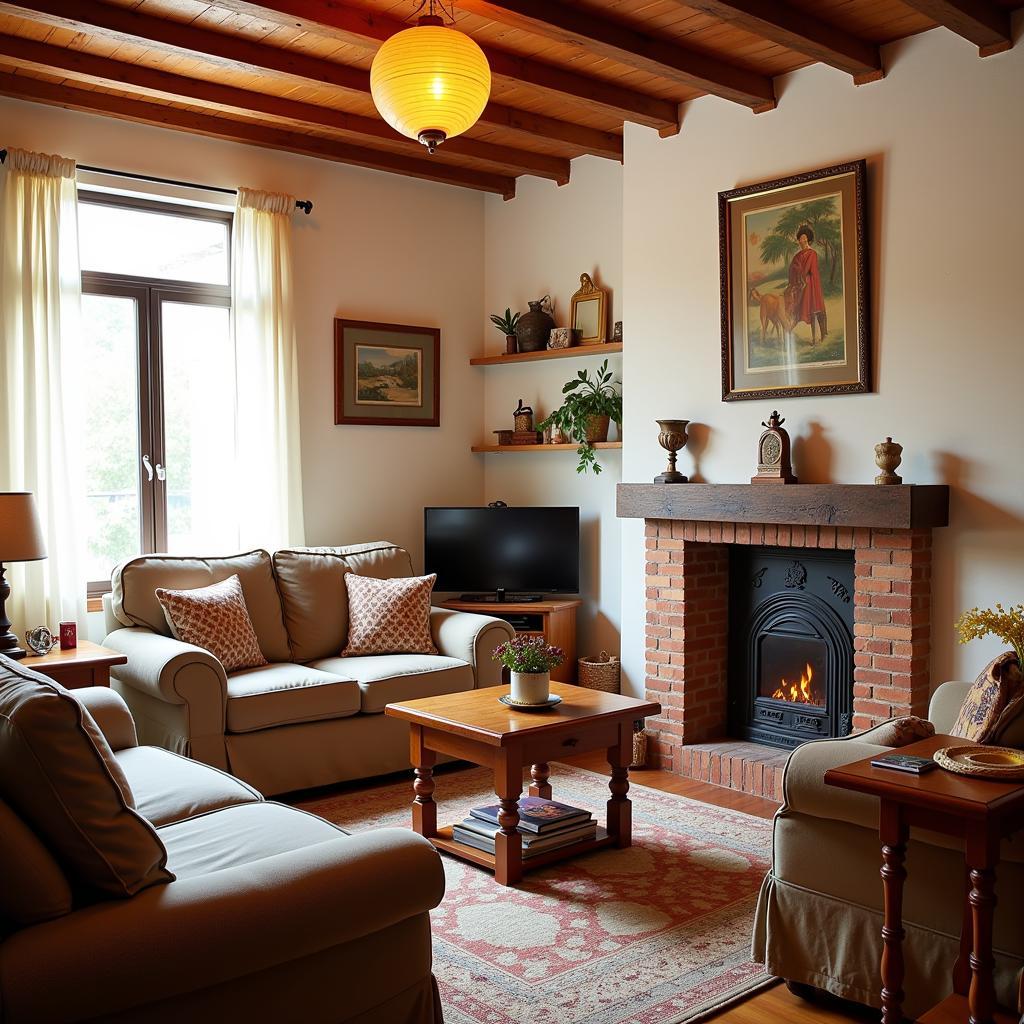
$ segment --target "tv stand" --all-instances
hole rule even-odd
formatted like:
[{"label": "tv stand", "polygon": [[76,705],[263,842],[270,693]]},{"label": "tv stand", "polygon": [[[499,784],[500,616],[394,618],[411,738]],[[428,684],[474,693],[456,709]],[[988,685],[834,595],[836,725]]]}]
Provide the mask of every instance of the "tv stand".
[{"label": "tv stand", "polygon": [[524,601],[507,599],[503,602],[498,602],[495,595],[479,595],[466,600],[462,598],[444,601],[441,606],[448,609],[486,614],[502,619],[512,625],[518,635],[543,636],[547,643],[560,647],[566,656],[564,662],[550,673],[554,681],[573,683],[577,682],[576,623],[576,609],[583,603],[579,599],[551,600],[544,599]]}]

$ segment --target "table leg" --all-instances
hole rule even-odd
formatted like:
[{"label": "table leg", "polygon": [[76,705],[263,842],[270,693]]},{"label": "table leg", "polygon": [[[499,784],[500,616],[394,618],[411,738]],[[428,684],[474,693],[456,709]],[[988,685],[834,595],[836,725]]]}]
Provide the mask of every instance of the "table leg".
[{"label": "table leg", "polygon": [[412,829],[428,839],[437,836],[437,808],[432,796],[435,788],[433,777],[433,767],[436,762],[436,753],[426,748],[423,741],[423,731],[421,726],[412,725],[410,732],[410,758],[414,767],[414,780],[413,789],[415,794],[412,811]]},{"label": "table leg", "polygon": [[968,837],[965,851],[971,886],[968,900],[971,909],[972,929],[972,945],[969,957],[971,976],[968,994],[969,1024],[992,1024],[995,1005],[994,987],[993,926],[994,911],[996,903],[994,866],[998,856],[998,840],[982,834]]},{"label": "table leg", "polygon": [[627,795],[629,790],[628,769],[632,759],[632,726],[622,725],[620,729],[620,742],[607,750],[607,756],[611,769],[609,788],[611,796],[607,804],[607,827],[609,834],[615,837],[615,845],[619,848],[629,847],[631,843],[631,803]]},{"label": "table leg", "polygon": [[544,799],[551,799],[552,795],[552,788],[549,782],[550,770],[548,763],[538,763],[531,766],[531,774],[532,782],[529,788],[529,795],[533,797],[538,797]]},{"label": "table leg", "polygon": [[971,974],[970,961],[970,955],[973,944],[973,921],[970,900],[971,883],[969,871],[965,871],[963,898],[963,908],[959,952],[953,968],[953,989],[956,994],[966,997],[968,994]]},{"label": "table leg", "polygon": [[516,884],[522,877],[522,849],[521,836],[518,830],[519,820],[518,801],[522,791],[522,761],[505,748],[499,757],[495,770],[495,791],[500,803],[498,822],[500,827],[495,836],[495,880],[500,884],[508,886]]},{"label": "table leg", "polygon": [[881,962],[881,980],[882,1024],[904,1024],[902,1006],[904,997],[903,984],[905,969],[902,945],[904,934],[902,919],[903,888],[906,877],[905,861],[908,830],[899,805],[882,799],[880,809],[880,836],[882,843],[882,861],[881,876],[883,881],[884,915],[882,931],[883,947]]}]

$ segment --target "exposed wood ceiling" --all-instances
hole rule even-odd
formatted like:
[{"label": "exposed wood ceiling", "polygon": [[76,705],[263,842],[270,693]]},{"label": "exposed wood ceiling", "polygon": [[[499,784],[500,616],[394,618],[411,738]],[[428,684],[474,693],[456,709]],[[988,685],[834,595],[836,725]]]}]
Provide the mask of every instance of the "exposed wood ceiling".
[{"label": "exposed wood ceiling", "polygon": [[369,69],[375,52],[386,38],[406,27],[416,0],[215,0],[0,0],[0,94],[118,117],[513,196],[517,176],[528,174],[566,183],[574,157],[584,154],[622,160],[624,122],[639,123],[669,135],[679,131],[679,105],[708,93],[742,105],[761,117],[776,106],[775,77],[819,61],[851,76],[850,88],[884,78],[879,45],[941,25],[977,47],[983,57],[1011,46],[1010,12],[1024,0],[681,0],[455,0],[457,25],[480,43],[493,71],[492,97],[481,119],[466,135],[447,141],[432,158],[417,142],[401,138],[378,116],[370,96]]}]

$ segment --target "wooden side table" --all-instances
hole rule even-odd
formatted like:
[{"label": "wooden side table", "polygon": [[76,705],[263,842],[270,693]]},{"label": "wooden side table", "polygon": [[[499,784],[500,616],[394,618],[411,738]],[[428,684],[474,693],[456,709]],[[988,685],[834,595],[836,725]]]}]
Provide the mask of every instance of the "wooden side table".
[{"label": "wooden side table", "polygon": [[121,653],[86,640],[79,640],[77,648],[62,650],[58,647],[43,656],[27,655],[22,662],[24,666],[47,676],[69,689],[92,686],[110,686],[110,670],[112,666],[127,663],[127,657]]},{"label": "wooden side table", "polygon": [[[882,1024],[903,1024],[904,973],[902,909],[906,848],[910,826],[927,829],[962,839],[970,883],[962,928],[960,953],[953,970],[953,994],[920,1017],[918,1024],[1016,1024],[1018,1017],[996,1011],[993,980],[993,920],[995,904],[995,868],[1000,856],[1000,842],[1024,826],[1024,783],[1000,783],[958,775],[938,768],[920,776],[871,766],[871,757],[826,771],[825,784],[878,797],[884,895],[881,972]],[[941,747],[964,744],[963,738],[940,735],[900,748],[898,753],[929,758]]]}]

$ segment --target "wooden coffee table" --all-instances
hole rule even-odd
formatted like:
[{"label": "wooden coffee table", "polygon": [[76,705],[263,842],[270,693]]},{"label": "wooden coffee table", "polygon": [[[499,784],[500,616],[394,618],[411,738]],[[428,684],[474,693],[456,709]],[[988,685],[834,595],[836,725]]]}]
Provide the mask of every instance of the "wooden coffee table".
[{"label": "wooden coffee table", "polygon": [[[632,759],[633,722],[661,713],[658,704],[553,681],[550,691],[562,698],[562,703],[547,711],[520,712],[500,704],[497,698],[509,690],[502,686],[386,705],[385,714],[410,722],[410,754],[415,776],[411,827],[441,850],[492,870],[498,883],[510,886],[521,880],[524,871],[608,846],[623,848],[631,845],[631,804],[628,798],[628,769]],[[532,765],[529,795],[551,799],[549,762],[557,758],[601,748],[607,749],[610,775],[606,830],[598,829],[597,838],[540,854],[523,862],[518,807],[523,787],[523,767]],[[451,826],[438,828],[433,769],[438,752],[491,768],[494,776],[494,789],[501,807],[494,855],[454,841]]]}]

